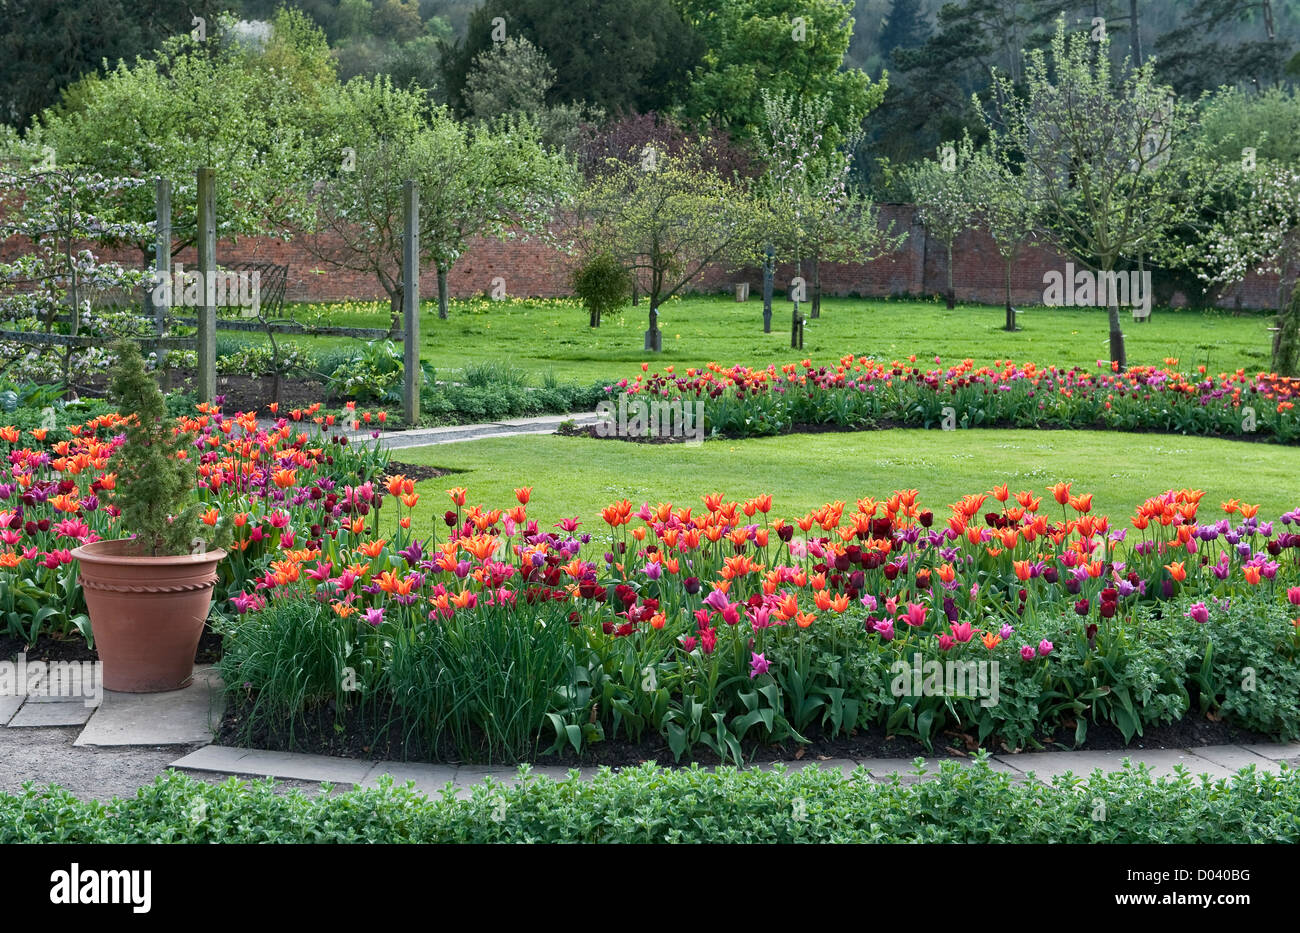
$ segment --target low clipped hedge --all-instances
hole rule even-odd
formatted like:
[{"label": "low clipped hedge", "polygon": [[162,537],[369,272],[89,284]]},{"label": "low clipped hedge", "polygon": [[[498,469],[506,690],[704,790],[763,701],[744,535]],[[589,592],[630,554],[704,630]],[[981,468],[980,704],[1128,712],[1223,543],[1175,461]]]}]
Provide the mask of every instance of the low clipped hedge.
[{"label": "low clipped hedge", "polygon": [[0,843],[491,843],[495,842],[718,843],[1215,843],[1294,842],[1300,839],[1300,778],[1291,769],[1275,775],[1247,768],[1229,780],[1212,781],[1187,774],[1154,780],[1143,767],[1080,778],[1057,777],[1051,785],[1016,780],[979,762],[969,768],[947,761],[933,780],[877,784],[860,771],[852,776],[812,767],[796,772],[725,769],[663,769],[648,765],[616,773],[603,769],[592,781],[558,781],[532,776],[512,788],[496,783],[478,785],[469,799],[459,800],[449,788],[433,799],[385,780],[380,787],[309,797],[298,791],[278,794],[272,782],[207,784],[171,771],[127,799],[84,803],[63,789],[27,786],[21,795],[0,794]]}]

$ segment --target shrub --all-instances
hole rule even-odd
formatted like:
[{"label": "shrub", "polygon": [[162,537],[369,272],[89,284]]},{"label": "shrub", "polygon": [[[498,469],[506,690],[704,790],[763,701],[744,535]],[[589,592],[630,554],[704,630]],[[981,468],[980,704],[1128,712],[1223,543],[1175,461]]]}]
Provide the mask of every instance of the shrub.
[{"label": "shrub", "polygon": [[196,539],[210,542],[210,546],[219,546],[225,523],[210,531],[202,522],[203,505],[192,498],[196,474],[193,462],[186,457],[194,436],[175,432],[166,416],[165,400],[154,378],[146,370],[136,342],[122,339],[114,345],[115,364],[111,372],[110,391],[112,400],[122,416],[127,418],[126,439],[114,462],[120,479],[114,504],[121,510],[121,529],[134,535],[141,550],[153,556],[187,554]]},{"label": "shrub", "polygon": [[632,278],[627,269],[610,253],[601,253],[594,256],[575,271],[572,277],[572,286],[574,293],[586,306],[589,312],[589,326],[594,328],[599,326],[602,315],[616,309],[631,294]]},{"label": "shrub", "polygon": [[[431,798],[384,778],[378,787],[307,796],[297,789],[281,793],[272,781],[207,783],[172,771],[125,799],[84,802],[62,788],[27,785],[19,794],[0,794],[0,844],[312,843],[322,844],[566,842],[579,843],[804,843],[1234,844],[1300,841],[1300,777],[1291,769],[1275,775],[1247,768],[1229,780],[1203,782],[1186,772],[1159,780],[1140,767],[1076,778],[1057,777],[1049,784],[1022,782],[979,761],[968,767],[945,761],[934,779],[908,784],[897,779],[878,785],[861,772],[850,775],[811,766],[801,770],[661,769],[646,765],[613,773],[604,768],[590,782],[527,776],[519,785],[478,784],[467,799],[458,799],[451,787]],[[1107,819],[1091,818],[1091,801],[1106,801]]]}]

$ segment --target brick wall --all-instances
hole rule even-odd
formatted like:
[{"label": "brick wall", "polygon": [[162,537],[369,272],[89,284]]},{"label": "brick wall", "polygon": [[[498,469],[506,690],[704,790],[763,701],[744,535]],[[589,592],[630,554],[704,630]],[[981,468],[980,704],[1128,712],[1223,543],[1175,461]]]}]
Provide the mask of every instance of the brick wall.
[{"label": "brick wall", "polygon": [[[897,250],[866,264],[823,264],[820,282],[825,295],[877,297],[942,295],[946,287],[946,258],[944,244],[927,236],[910,205],[880,205],[881,223],[893,223],[893,233],[907,232],[908,236]],[[457,298],[490,292],[497,276],[503,278],[508,295],[522,297],[556,297],[570,294],[569,275],[573,261],[541,240],[474,240],[448,276],[449,292]],[[313,256],[302,243],[268,238],[245,238],[218,244],[217,257],[224,262],[263,261],[289,265],[287,298],[295,302],[385,298],[374,275],[335,268]],[[954,243],[953,278],[957,300],[1001,304],[1004,299],[1004,263],[989,235],[982,231],[967,231]],[[1012,272],[1013,302],[1026,305],[1041,304],[1045,271],[1064,271],[1066,259],[1044,248],[1022,248]],[[1277,277],[1252,275],[1222,296],[1217,303],[1225,307],[1270,308],[1277,306]],[[714,267],[707,268],[692,288],[701,292],[728,291],[735,282],[749,281],[752,293],[761,290],[761,270]],[[421,295],[429,298],[437,294],[436,276],[430,268],[421,275]],[[784,291],[795,271],[792,264],[780,264],[776,274],[777,290]],[[135,266],[141,261],[137,251],[121,251],[116,257]],[[19,247],[12,241],[0,245],[0,258],[12,257]],[[192,248],[177,258],[191,269],[197,261]],[[1173,294],[1174,305],[1185,303],[1185,295]]]}]

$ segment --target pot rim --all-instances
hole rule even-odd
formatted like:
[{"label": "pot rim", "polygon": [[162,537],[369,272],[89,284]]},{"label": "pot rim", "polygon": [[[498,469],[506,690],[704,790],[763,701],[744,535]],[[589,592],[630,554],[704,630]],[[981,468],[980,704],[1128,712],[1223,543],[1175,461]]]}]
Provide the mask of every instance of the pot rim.
[{"label": "pot rim", "polygon": [[214,548],[199,554],[165,555],[117,555],[97,553],[100,545],[109,545],[132,541],[131,537],[120,539],[108,539],[81,545],[71,550],[73,558],[84,563],[111,565],[134,564],[144,564],[161,567],[174,566],[189,566],[221,562],[229,553],[223,548]]}]

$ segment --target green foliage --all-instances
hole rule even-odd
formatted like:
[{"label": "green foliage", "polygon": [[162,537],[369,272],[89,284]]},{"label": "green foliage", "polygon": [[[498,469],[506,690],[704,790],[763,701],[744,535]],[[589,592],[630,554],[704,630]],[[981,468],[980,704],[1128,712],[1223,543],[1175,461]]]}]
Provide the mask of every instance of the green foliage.
[{"label": "green foliage", "polygon": [[631,277],[626,268],[611,253],[601,252],[592,257],[574,271],[571,282],[574,293],[587,307],[590,317],[590,326],[598,327],[603,314],[613,311],[627,299],[631,290]]},{"label": "green foliage", "polygon": [[[677,100],[686,74],[701,52],[699,39],[681,18],[670,0],[604,0],[600,3],[558,4],[548,0],[487,0],[471,15],[464,41],[444,44],[441,65],[450,102],[462,113],[469,112],[466,85],[477,60],[500,39],[523,38],[545,53],[557,75],[550,93],[551,103],[572,105],[586,103],[609,113],[645,112],[666,109]],[[506,36],[494,32],[495,17],[506,19]]]},{"label": "green foliage", "polygon": [[[204,165],[217,167],[216,210],[219,237],[272,231],[289,222],[300,222],[305,205],[304,174],[310,117],[336,84],[324,36],[295,11],[285,11],[275,19],[272,37],[265,49],[221,38],[235,27],[232,19],[210,20],[208,39],[201,43],[190,36],[189,27],[167,39],[157,57],[118,62],[108,73],[82,88],[75,105],[47,114],[35,141],[55,148],[59,164],[74,164],[107,177],[164,178],[171,180],[175,235],[182,245],[195,241],[196,169]],[[91,205],[91,213],[111,219],[145,223],[155,219],[154,187],[150,182],[133,189],[122,208],[108,202]],[[155,245],[147,230],[124,240],[150,257]]]},{"label": "green foliage", "polygon": [[[267,344],[237,343],[218,350],[217,357],[217,369],[220,374],[262,375],[276,373],[276,356]],[[279,375],[285,375],[298,370],[310,369],[315,363],[307,350],[300,346],[290,343],[279,344],[278,363]]]},{"label": "green foliage", "polygon": [[165,400],[153,376],[146,372],[137,344],[125,339],[114,345],[116,360],[110,376],[110,396],[116,409],[127,419],[126,441],[113,460],[119,477],[115,503],[121,510],[121,528],[136,537],[139,549],[154,557],[190,553],[194,539],[206,540],[209,547],[218,547],[228,529],[222,522],[211,533],[201,521],[202,504],[191,500],[191,491],[195,484],[194,462],[182,456],[190,452],[191,435],[175,433],[166,413]]},{"label": "green foliage", "polygon": [[[420,260],[446,275],[474,236],[504,238],[539,233],[550,219],[552,205],[568,190],[574,173],[562,157],[546,151],[539,143],[537,128],[525,120],[503,118],[490,126],[461,124],[444,108],[430,106],[424,95],[400,89],[386,79],[358,79],[348,82],[323,109],[315,131],[314,176],[325,180],[313,198],[312,231],[333,234],[342,245],[310,238],[306,241],[322,261],[341,268],[374,274],[390,298],[393,329],[397,328],[403,295],[400,282],[404,181],[413,180],[419,192]],[[440,292],[440,316],[447,316],[447,296]]]},{"label": "green foliage", "polygon": [[235,693],[243,693],[243,683],[259,684],[246,726],[262,721],[288,726],[291,736],[294,723],[299,716],[311,714],[331,699],[338,710],[344,706],[347,688],[352,685],[345,668],[361,671],[361,684],[367,669],[360,649],[370,626],[354,618],[350,624],[341,622],[321,605],[307,602],[277,602],[263,610],[246,616],[213,616],[212,627],[223,635],[223,650],[219,668],[224,683]]},{"label": "green foliage", "polygon": [[235,777],[213,785],[172,771],[125,799],[83,801],[62,788],[26,785],[20,794],[0,794],[0,843],[80,844],[233,843],[389,844],[394,843],[807,843],[1237,844],[1299,841],[1300,781],[1291,769],[1275,775],[1250,767],[1225,780],[1198,779],[1185,769],[1168,778],[1154,778],[1145,767],[1054,778],[1047,784],[1020,781],[980,760],[968,767],[945,761],[931,781],[875,783],[862,771],[847,776],[834,769],[662,769],[647,765],[615,772],[603,768],[591,781],[555,780],[526,773],[515,787],[487,780],[461,800],[450,785],[432,798],[384,777],[379,786],[308,796],[299,790],[281,791],[269,780],[246,783]]},{"label": "green foliage", "polygon": [[882,99],[885,88],[858,69],[841,67],[853,32],[852,3],[847,0],[680,0],[674,0],[684,19],[701,37],[707,49],[701,62],[692,73],[691,82],[678,109],[693,125],[714,125],[743,141],[755,141],[763,125],[762,92],[803,99],[826,97],[831,103],[824,131],[828,147],[841,146]]},{"label": "green foliage", "polygon": [[764,210],[752,194],[750,185],[704,166],[699,145],[669,156],[648,145],[635,163],[608,159],[607,170],[592,180],[578,198],[578,216],[589,223],[576,233],[583,254],[593,255],[604,248],[638,278],[649,301],[651,332],[657,332],[657,313],[661,304],[686,288],[711,263],[722,261],[745,262],[756,258],[765,220]]}]

